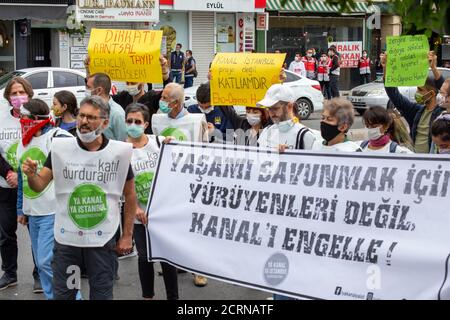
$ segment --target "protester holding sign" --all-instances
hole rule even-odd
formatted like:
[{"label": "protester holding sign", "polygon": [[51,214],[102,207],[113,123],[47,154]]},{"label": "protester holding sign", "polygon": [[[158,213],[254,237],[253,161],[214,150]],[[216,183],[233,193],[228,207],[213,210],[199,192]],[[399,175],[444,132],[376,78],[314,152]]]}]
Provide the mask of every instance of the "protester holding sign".
[{"label": "protester holding sign", "polygon": [[320,128],[323,141],[317,140],[313,146],[313,150],[317,150],[331,152],[349,152],[362,151],[359,145],[347,139],[347,134],[354,122],[354,109],[352,103],[343,98],[334,98],[324,102],[324,106],[322,114],[321,126]]},{"label": "protester holding sign", "polygon": [[[444,81],[437,68],[437,56],[431,51],[428,55],[428,59],[429,65],[434,75],[435,79],[427,78],[425,84],[417,87],[416,99],[416,103],[410,102],[408,98],[400,94],[397,87],[385,87],[386,92],[392,102],[409,124],[411,137],[414,143],[414,151],[417,153],[429,153],[432,140],[431,137],[431,126],[434,120],[445,110],[437,104],[436,95],[437,97],[437,88],[441,87]],[[386,66],[388,58],[387,53],[381,56],[381,64],[386,75]]]},{"label": "protester holding sign", "polygon": [[[134,237],[139,258],[138,263],[138,268],[142,291],[142,295],[145,300],[153,299],[155,294],[154,289],[154,262],[148,262],[146,237],[147,229],[147,216],[145,212],[148,202],[149,195],[159,155],[161,143],[163,143],[164,138],[153,135],[147,135],[144,133],[150,122],[150,115],[146,105],[135,103],[129,105],[126,110],[126,117],[128,138],[128,142],[133,144],[133,151],[131,163],[135,177],[135,187],[138,203],[134,228]],[[178,292],[177,269],[169,264],[161,262],[161,266],[166,287],[167,300],[178,300]],[[172,137],[167,137],[167,143]]]},{"label": "protester holding sign", "polygon": [[206,82],[199,86],[196,93],[196,98],[198,102],[198,105],[192,105],[188,107],[188,113],[197,114],[201,113],[205,114],[209,129],[210,142],[220,143],[233,141],[233,137],[234,131],[240,128],[242,120],[237,114],[235,110],[232,106],[217,106],[211,105],[211,94],[210,83]]},{"label": "protester holding sign", "polygon": [[409,143],[410,139],[409,135],[404,136],[406,132],[397,129],[398,126],[389,112],[384,107],[372,107],[365,111],[363,117],[363,121],[368,131],[368,135],[369,139],[361,142],[360,145],[364,152],[393,153],[397,153],[408,154],[412,153],[409,149],[401,145],[406,139]]},{"label": "protester holding sign", "polygon": [[[18,199],[19,207],[23,200],[22,212],[18,212],[18,221],[23,225],[29,224],[30,235],[33,253],[44,293],[47,299],[53,299],[54,295],[53,288],[53,274],[51,265],[53,257],[54,236],[55,192],[52,183],[37,192],[31,189],[25,170],[22,174],[19,169],[19,177],[18,181],[19,189]],[[21,107],[21,113],[22,139],[17,148],[17,160],[19,164],[33,162],[37,168],[41,168],[46,160],[47,156],[52,148],[52,142],[55,137],[65,136],[66,137],[71,136],[68,132],[59,128],[54,128],[49,109],[47,105],[44,101],[37,99],[32,99]]]},{"label": "protester holding sign", "polygon": [[294,113],[295,103],[295,97],[291,89],[285,85],[281,84],[275,84],[270,87],[263,100],[258,102],[256,106],[268,108],[270,117],[274,124],[265,128],[262,132],[258,140],[259,146],[265,148],[274,148],[282,151],[286,149],[311,149],[316,139],[315,135],[306,127],[299,122]]},{"label": "protester holding sign", "polygon": [[[30,158],[23,162],[23,171],[28,179],[28,184],[32,192],[39,193],[53,185],[54,179],[54,194],[57,204],[55,222],[55,244],[53,264],[54,299],[75,299],[80,282],[68,287],[69,280],[84,261],[89,279],[90,299],[113,299],[114,262],[116,258],[115,249],[120,253],[131,251],[132,245],[133,223],[136,211],[136,196],[134,186],[134,178],[130,162],[132,154],[131,144],[107,139],[102,132],[107,128],[109,119],[109,106],[102,98],[95,96],[82,100],[77,118],[77,138],[53,139],[52,150],[39,173],[38,163]],[[119,225],[120,217],[120,198],[123,194],[125,198],[125,216],[122,235],[117,244],[114,237]]]},{"label": "protester holding sign", "polygon": [[104,133],[107,138],[113,140],[121,141],[125,141],[127,136],[126,132],[125,119],[125,113],[121,106],[114,101],[110,95],[111,85],[111,78],[106,74],[102,73],[92,74],[88,80],[86,86],[86,97],[94,96],[98,96],[102,98],[107,104],[108,102],[110,108],[108,126]]}]

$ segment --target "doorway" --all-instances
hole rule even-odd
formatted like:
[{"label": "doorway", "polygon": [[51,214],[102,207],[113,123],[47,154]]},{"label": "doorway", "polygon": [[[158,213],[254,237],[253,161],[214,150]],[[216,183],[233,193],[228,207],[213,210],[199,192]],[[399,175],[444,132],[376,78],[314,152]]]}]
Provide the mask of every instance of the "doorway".
[{"label": "doorway", "polygon": [[27,67],[50,67],[51,65],[50,53],[51,47],[51,34],[50,29],[46,28],[32,28],[31,34],[28,38],[28,44]]}]

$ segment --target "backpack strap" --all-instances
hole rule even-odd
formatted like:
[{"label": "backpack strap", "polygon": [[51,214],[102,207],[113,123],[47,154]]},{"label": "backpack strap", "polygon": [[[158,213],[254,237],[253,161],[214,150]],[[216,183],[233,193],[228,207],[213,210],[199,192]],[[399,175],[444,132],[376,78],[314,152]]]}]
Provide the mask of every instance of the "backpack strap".
[{"label": "backpack strap", "polygon": [[305,127],[302,127],[297,134],[296,143],[296,145],[295,149],[298,149],[303,150],[304,148],[304,138],[305,134],[309,131],[309,129]]},{"label": "backpack strap", "polygon": [[365,149],[369,144],[369,140],[365,140],[363,141],[362,141],[360,145],[361,149]]},{"label": "backpack strap", "polygon": [[389,148],[389,152],[392,153],[396,153],[396,150],[398,145],[395,141],[391,141],[390,147]]}]

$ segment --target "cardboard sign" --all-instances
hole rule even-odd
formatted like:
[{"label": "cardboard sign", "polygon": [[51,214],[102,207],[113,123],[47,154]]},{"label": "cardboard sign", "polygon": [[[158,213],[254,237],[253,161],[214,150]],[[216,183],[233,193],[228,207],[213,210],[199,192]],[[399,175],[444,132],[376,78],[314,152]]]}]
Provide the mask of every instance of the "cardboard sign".
[{"label": "cardboard sign", "polygon": [[280,74],[285,57],[285,54],[267,54],[245,53],[220,53],[216,55],[211,68],[212,73],[211,88],[211,105],[232,106],[237,105],[254,107],[263,97],[272,84],[279,83]]},{"label": "cardboard sign", "polygon": [[418,35],[414,36],[393,36],[387,37],[387,61],[385,83],[385,87],[412,86],[423,86],[426,80],[429,66],[427,57],[429,49],[428,41],[426,35]]},{"label": "cardboard sign", "polygon": [[145,30],[128,30],[106,29],[92,29],[88,49],[90,60],[90,73],[93,74],[101,72],[108,74],[112,80],[127,82],[162,83],[162,72],[159,58],[162,39],[162,31]]}]

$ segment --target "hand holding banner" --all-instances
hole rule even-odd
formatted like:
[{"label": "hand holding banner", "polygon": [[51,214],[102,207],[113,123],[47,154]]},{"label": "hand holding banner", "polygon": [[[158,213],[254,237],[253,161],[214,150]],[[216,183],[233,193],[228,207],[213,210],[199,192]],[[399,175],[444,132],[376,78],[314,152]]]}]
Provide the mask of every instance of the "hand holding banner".
[{"label": "hand holding banner", "polygon": [[414,36],[387,36],[387,53],[388,59],[386,68],[385,83],[385,87],[412,86],[423,86],[426,80],[428,72],[428,63],[427,56],[429,49],[428,41],[425,35],[418,35]]},{"label": "hand holding banner", "polygon": [[231,106],[236,105],[254,107],[258,101],[262,99],[270,86],[280,82],[280,73],[285,58],[285,54],[226,53],[218,53],[212,64],[211,70],[212,74],[211,87],[211,105]]},{"label": "hand holding banner", "polygon": [[162,72],[159,58],[162,39],[162,31],[144,30],[123,30],[101,29],[92,29],[88,47],[88,51],[90,58],[90,73],[93,74],[101,72],[108,74],[112,80],[121,81],[152,83],[162,83]]}]

